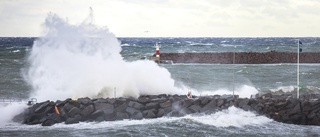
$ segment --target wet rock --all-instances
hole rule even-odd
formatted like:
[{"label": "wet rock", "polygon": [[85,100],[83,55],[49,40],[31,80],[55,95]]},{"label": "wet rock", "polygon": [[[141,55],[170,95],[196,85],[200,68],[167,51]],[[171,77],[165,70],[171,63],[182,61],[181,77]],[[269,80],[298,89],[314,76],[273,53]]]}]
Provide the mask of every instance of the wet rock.
[{"label": "wet rock", "polygon": [[159,106],[159,104],[154,102],[149,102],[151,103],[148,103],[145,105],[145,109],[153,109],[151,108],[157,109]]},{"label": "wet rock", "polygon": [[160,103],[160,107],[162,108],[166,108],[171,106],[172,104],[169,100],[163,103]]},{"label": "wet rock", "polygon": [[106,103],[94,103],[95,108],[96,110],[100,110],[104,111],[105,114],[110,114],[114,112],[114,106],[112,104]]},{"label": "wet rock", "polygon": [[156,114],[157,117],[161,117],[165,115],[165,110],[161,108],[158,110],[157,116]]},{"label": "wet rock", "polygon": [[87,98],[80,98],[76,101],[79,103],[86,106],[92,104],[92,102],[90,98],[86,97]]},{"label": "wet rock", "polygon": [[137,113],[133,115],[132,114],[130,118],[139,120],[143,118],[143,114],[140,112]]},{"label": "wet rock", "polygon": [[72,124],[79,123],[81,119],[81,116],[79,115],[74,116],[76,117],[68,118],[65,122],[65,124]]},{"label": "wet rock", "polygon": [[44,123],[43,121],[41,125],[44,126],[51,126],[55,124],[56,122],[55,121],[51,119],[48,119],[44,121]]},{"label": "wet rock", "polygon": [[189,109],[192,113],[196,113],[200,112],[201,107],[198,105],[193,105],[189,107]]},{"label": "wet rock", "polygon": [[85,117],[90,115],[94,110],[94,106],[92,105],[90,105],[86,107],[80,112],[81,116],[84,116]]},{"label": "wet rock", "polygon": [[144,105],[140,103],[132,101],[130,101],[128,105],[128,106],[132,107],[136,109],[140,109],[144,107]]},{"label": "wet rock", "polygon": [[130,115],[134,115],[138,113],[140,111],[131,107],[127,107],[126,112]]},{"label": "wet rock", "polygon": [[41,105],[35,109],[35,113],[41,113],[46,110],[46,109],[48,106],[50,102],[51,101],[47,101],[42,103],[41,104]]},{"label": "wet rock", "polygon": [[81,110],[79,108],[75,107],[73,107],[67,114],[68,116],[72,118],[76,116],[76,115],[80,115]]},{"label": "wet rock", "polygon": [[117,112],[116,115],[116,120],[118,120],[129,119],[129,115],[127,113]]},{"label": "wet rock", "polygon": [[128,106],[124,101],[123,104],[122,104],[115,108],[117,112],[124,112]]},{"label": "wet rock", "polygon": [[214,112],[218,109],[217,105],[216,100],[211,100],[213,101],[209,101],[211,102],[206,105],[201,109],[200,110],[201,113],[208,113],[206,114]]},{"label": "wet rock", "polygon": [[[81,121],[104,121],[130,119],[155,118],[165,116],[184,116],[189,114],[200,113],[210,114],[228,108],[233,105],[244,110],[253,111],[259,114],[264,115],[275,120],[275,121],[287,123],[313,125],[320,125],[320,100],[307,98],[307,94],[304,98],[299,99],[290,97],[292,95],[287,95],[288,93],[281,95],[270,95],[269,93],[255,98],[238,98],[234,99],[231,95],[224,95],[204,96],[197,98],[187,99],[185,95],[168,95],[164,94],[160,95],[145,95],[138,98],[138,99],[130,97],[130,98],[97,99],[81,98],[76,101],[69,99],[62,101],[56,101],[56,103],[48,101],[35,104],[18,115],[16,119],[21,118],[24,124],[40,124],[44,126],[50,126],[56,123],[64,122],[67,124],[77,123]],[[59,109],[60,115],[55,112],[55,105]]]}]

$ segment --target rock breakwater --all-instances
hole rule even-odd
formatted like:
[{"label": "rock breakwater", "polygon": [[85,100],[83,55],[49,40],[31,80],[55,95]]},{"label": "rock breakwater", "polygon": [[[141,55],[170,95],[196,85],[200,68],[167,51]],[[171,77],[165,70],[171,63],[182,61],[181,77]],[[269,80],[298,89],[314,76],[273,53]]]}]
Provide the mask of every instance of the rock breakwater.
[{"label": "rock breakwater", "polygon": [[[239,64],[262,64],[285,63],[297,63],[297,53],[295,52],[280,52],[273,51],[269,52],[237,52],[233,53],[233,52],[210,53],[161,53],[160,58],[162,60],[169,60],[173,62],[174,63],[201,63],[216,64],[214,63],[221,64],[234,64],[232,63]],[[299,56],[300,63],[320,63],[320,52],[301,52]]]},{"label": "rock breakwater", "polygon": [[184,116],[190,114],[211,114],[233,106],[240,108],[244,110],[254,112],[260,115],[264,115],[279,122],[295,124],[312,125],[320,125],[320,105],[319,94],[303,95],[299,100],[292,94],[274,95],[270,93],[261,95],[257,94],[251,98],[238,98],[238,96],[226,95],[203,96],[199,97],[193,96],[193,98],[189,99],[184,95],[167,95],[163,94],[159,95],[144,95],[137,98],[100,98],[96,99],[84,98],[80,98],[76,100],[68,99],[61,101],[47,101],[35,104],[31,106],[22,113],[14,117],[14,121],[29,125],[40,124],[43,126],[49,126],[63,122],[66,124],[78,123],[82,121],[110,121],[128,119],[143,119],[163,117],[163,116],[174,117]]}]

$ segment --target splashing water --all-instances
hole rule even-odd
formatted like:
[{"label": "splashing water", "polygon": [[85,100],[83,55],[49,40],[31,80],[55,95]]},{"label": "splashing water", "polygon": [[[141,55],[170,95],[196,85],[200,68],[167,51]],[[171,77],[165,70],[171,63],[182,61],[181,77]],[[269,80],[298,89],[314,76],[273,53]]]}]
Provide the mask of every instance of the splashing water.
[{"label": "splashing water", "polygon": [[247,125],[262,125],[271,122],[272,120],[264,116],[258,116],[252,112],[242,110],[233,106],[225,110],[220,111],[216,113],[209,115],[208,115],[197,117],[186,116],[193,119],[198,122],[209,125],[212,125],[218,127],[239,127],[239,128],[243,127]]},{"label": "splashing water", "polygon": [[35,41],[29,58],[30,66],[25,76],[27,82],[32,86],[34,91],[31,97],[36,97],[40,100],[72,98],[85,97],[114,97],[114,92],[116,88],[116,96],[132,96],[136,97],[142,94],[175,94],[178,90],[174,85],[174,81],[171,77],[171,75],[167,69],[159,67],[157,64],[151,61],[142,61],[128,62],[124,61],[120,53],[121,49],[120,43],[114,35],[105,28],[98,27],[87,21],[79,25],[72,25],[55,14],[49,13],[44,24],[46,30],[46,34]]},{"label": "splashing water", "polygon": [[27,106],[26,104],[16,103],[11,103],[7,105],[0,104],[0,110],[1,114],[0,121],[0,129],[3,125],[4,127],[7,123],[11,122],[11,120],[15,115],[21,113],[25,108],[26,110]]}]

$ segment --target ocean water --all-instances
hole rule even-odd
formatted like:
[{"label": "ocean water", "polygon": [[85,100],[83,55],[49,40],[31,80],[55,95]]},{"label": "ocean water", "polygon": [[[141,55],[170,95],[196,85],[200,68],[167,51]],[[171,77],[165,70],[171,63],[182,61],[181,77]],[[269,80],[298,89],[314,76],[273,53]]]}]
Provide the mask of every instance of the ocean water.
[{"label": "ocean water", "polygon": [[[36,98],[40,101],[84,97],[114,97],[114,89],[117,93],[116,97],[125,96],[132,96],[136,97],[142,94],[186,94],[189,90],[195,95],[231,94],[234,92],[242,97],[249,97],[253,94],[278,91],[292,92],[297,84],[297,64],[157,64],[151,61],[140,59],[154,54],[155,50],[154,43],[161,44],[160,52],[267,52],[272,50],[279,51],[297,52],[297,38],[303,43],[300,47],[305,51],[320,52],[320,38],[312,37],[294,38],[290,37],[280,38],[137,38],[118,38],[105,28],[86,22],[76,25],[69,24],[57,15],[49,13],[45,23],[48,32],[41,37],[33,38],[26,38],[4,37],[0,38],[0,100],[10,98],[21,99],[21,102],[9,103],[0,103],[0,136],[319,136],[320,127],[314,126],[295,125],[279,123],[265,117],[233,107],[210,115],[190,115],[183,117],[166,117],[154,119],[113,121],[109,122],[83,122],[78,124],[66,125],[62,123],[49,127],[42,127],[38,125],[27,125],[11,122],[11,117],[27,107],[24,103],[31,98]],[[300,63],[299,68],[300,83],[306,88],[313,90],[320,90],[320,64],[306,64]]]}]

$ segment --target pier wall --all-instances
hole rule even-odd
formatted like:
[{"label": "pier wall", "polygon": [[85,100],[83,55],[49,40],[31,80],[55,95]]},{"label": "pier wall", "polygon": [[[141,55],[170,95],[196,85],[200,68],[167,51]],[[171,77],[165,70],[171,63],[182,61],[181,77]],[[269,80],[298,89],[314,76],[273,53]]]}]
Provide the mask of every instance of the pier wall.
[{"label": "pier wall", "polygon": [[[232,52],[210,53],[161,53],[160,58],[161,56],[161,60],[170,60],[174,63],[198,63],[219,64],[234,64],[232,63],[239,64],[263,64],[286,63],[297,63],[297,52],[280,52],[272,51],[270,52]],[[320,52],[301,52],[299,56],[300,63],[320,63]]]},{"label": "pier wall", "polygon": [[264,115],[279,122],[294,124],[311,125],[320,125],[320,105],[319,94],[309,95],[302,95],[300,99],[296,99],[296,95],[291,94],[273,95],[269,93],[261,95],[259,94],[252,96],[255,98],[238,98],[238,96],[226,95],[203,96],[199,97],[193,96],[192,100],[183,95],[168,95],[164,94],[158,95],[144,95],[137,98],[100,98],[96,99],[84,98],[80,98],[76,100],[68,99],[61,101],[47,101],[35,104],[31,106],[22,113],[14,117],[14,121],[29,125],[40,124],[44,126],[50,126],[54,124],[63,122],[66,124],[71,124],[83,121],[110,121],[128,119],[143,119],[156,118],[165,116],[172,117],[178,117],[190,114],[211,114],[226,109],[231,106],[237,107],[247,111],[251,111],[260,115]]}]

